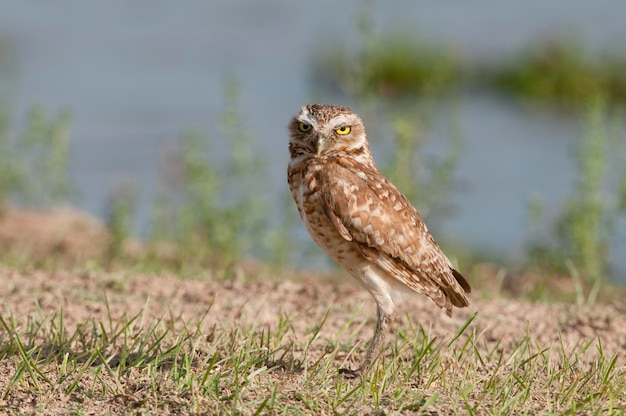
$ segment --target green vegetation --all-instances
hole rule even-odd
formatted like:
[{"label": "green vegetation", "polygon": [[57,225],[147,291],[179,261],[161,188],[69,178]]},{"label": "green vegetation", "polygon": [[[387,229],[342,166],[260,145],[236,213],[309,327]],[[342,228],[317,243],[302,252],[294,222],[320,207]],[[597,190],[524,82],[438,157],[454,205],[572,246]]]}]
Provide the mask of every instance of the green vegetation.
[{"label": "green vegetation", "polygon": [[580,106],[600,95],[604,95],[612,102],[626,102],[626,57],[617,54],[593,56],[579,43],[563,38],[546,40],[511,58],[509,63],[490,68],[485,68],[483,76],[485,81],[494,87],[516,95],[557,104]]},{"label": "green vegetation", "polygon": [[109,263],[117,259],[125,258],[125,248],[124,244],[132,237],[134,222],[133,220],[138,197],[138,186],[134,183],[129,181],[120,184],[117,188],[115,188],[110,196],[106,221],[111,237],[105,261]]},{"label": "green vegetation", "polygon": [[394,134],[391,137],[394,152],[382,167],[384,173],[404,194],[418,209],[421,214],[431,225],[435,221],[441,221],[448,217],[453,209],[448,203],[448,199],[456,184],[454,174],[462,153],[464,143],[460,132],[455,125],[451,126],[450,132],[449,147],[443,157],[423,156],[423,149],[428,144],[429,134],[426,121],[414,114],[422,114],[418,109],[403,112],[396,111],[390,124]]},{"label": "green vegetation", "polygon": [[[179,152],[174,155],[166,169],[169,173],[166,181],[169,185],[156,201],[152,226],[152,241],[173,241],[179,245],[187,260],[200,260],[204,258],[220,256],[222,260],[231,261],[243,256],[256,256],[267,260],[274,249],[266,244],[276,240],[276,232],[288,239],[288,232],[282,224],[273,224],[267,198],[269,193],[264,182],[259,182],[259,178],[266,176],[263,156],[255,153],[252,146],[251,133],[245,130],[239,112],[239,94],[236,80],[228,79],[225,83],[225,109],[221,119],[221,130],[219,140],[211,140],[205,135],[195,132],[186,133],[181,138]],[[273,212],[280,213],[283,206]],[[218,152],[227,154],[217,156]]]},{"label": "green vegetation", "polygon": [[369,97],[392,99],[405,96],[438,96],[450,91],[461,82],[464,69],[464,64],[457,51],[445,45],[438,44],[422,39],[413,32],[403,31],[381,34],[376,31],[372,19],[371,2],[362,2],[360,13],[356,20],[356,27],[359,38],[357,44],[340,44],[335,38],[331,41],[324,39],[311,57],[312,77],[319,85],[337,88],[359,100]]},{"label": "green vegetation", "polygon": [[521,51],[516,52],[507,60],[492,62],[477,62],[470,64],[452,47],[423,40],[417,34],[408,32],[380,35],[373,34],[371,22],[361,22],[361,46],[354,51],[353,45],[341,45],[331,48],[323,47],[315,54],[313,77],[321,85],[339,86],[345,92],[358,95],[365,91],[380,98],[393,98],[399,96],[418,96],[422,99],[455,91],[460,86],[478,86],[549,104],[579,108],[598,95],[606,96],[610,103],[626,103],[626,56],[621,52],[609,52],[593,55],[580,43],[564,38],[551,38],[542,40]]},{"label": "green vegetation", "polygon": [[[578,178],[574,194],[566,202],[562,212],[554,224],[553,234],[547,238],[537,235],[534,243],[529,247],[529,255],[541,268],[565,272],[575,277],[579,272],[586,281],[596,286],[607,277],[607,270],[611,259],[609,247],[616,233],[615,225],[626,211],[617,198],[611,196],[624,192],[620,188],[626,179],[626,172],[624,168],[626,161],[626,153],[619,140],[611,140],[610,124],[606,102],[603,98],[597,97],[590,102],[585,121],[585,131],[581,137],[576,156]],[[533,207],[532,220],[535,224],[542,223],[540,201],[535,201]],[[611,180],[609,173],[621,175],[622,180]]]},{"label": "green vegetation", "polygon": [[422,42],[413,35],[405,33],[397,33],[376,38],[356,52],[348,52],[348,46],[340,46],[335,49],[323,50],[315,56],[321,56],[315,63],[315,78],[324,83],[329,81],[349,93],[358,93],[366,90],[374,93],[381,97],[391,98],[398,95],[425,95],[437,94],[447,91],[459,82],[461,73],[460,59],[447,48]]},{"label": "green vegetation", "polygon": [[70,120],[69,113],[65,111],[54,117],[48,119],[42,106],[34,106],[28,115],[25,124],[19,131],[11,125],[9,113],[5,107],[0,108],[0,206],[10,201],[29,206],[47,206],[56,204],[67,200],[73,190],[69,176],[68,166],[69,162],[69,130]]}]

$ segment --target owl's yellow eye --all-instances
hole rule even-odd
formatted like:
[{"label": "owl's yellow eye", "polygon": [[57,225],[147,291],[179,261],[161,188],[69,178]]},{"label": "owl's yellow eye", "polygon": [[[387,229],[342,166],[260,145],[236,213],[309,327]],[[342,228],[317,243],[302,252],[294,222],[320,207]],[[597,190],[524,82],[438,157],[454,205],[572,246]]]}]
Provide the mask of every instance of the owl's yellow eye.
[{"label": "owl's yellow eye", "polygon": [[350,134],[351,128],[350,126],[343,126],[336,129],[335,130],[336,133],[342,135]]},{"label": "owl's yellow eye", "polygon": [[303,122],[299,122],[298,126],[298,130],[303,133],[305,133],[311,130],[312,126]]}]

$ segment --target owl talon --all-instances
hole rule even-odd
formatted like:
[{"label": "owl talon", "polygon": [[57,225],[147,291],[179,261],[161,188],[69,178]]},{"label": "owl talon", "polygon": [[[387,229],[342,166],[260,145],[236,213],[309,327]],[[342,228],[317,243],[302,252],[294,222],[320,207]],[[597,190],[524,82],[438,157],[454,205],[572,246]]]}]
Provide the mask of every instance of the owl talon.
[{"label": "owl talon", "polygon": [[353,379],[358,377],[361,375],[362,371],[360,368],[355,370],[353,370],[349,368],[339,368],[338,373],[339,371],[339,374],[348,379]]}]

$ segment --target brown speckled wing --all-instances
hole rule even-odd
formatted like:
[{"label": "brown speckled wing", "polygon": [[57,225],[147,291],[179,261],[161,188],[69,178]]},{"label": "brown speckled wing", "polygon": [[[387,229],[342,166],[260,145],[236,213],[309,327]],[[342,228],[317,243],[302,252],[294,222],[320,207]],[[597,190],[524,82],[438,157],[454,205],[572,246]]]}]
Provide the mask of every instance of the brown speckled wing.
[{"label": "brown speckled wing", "polygon": [[460,307],[469,305],[464,293],[470,291],[470,287],[466,280],[454,269],[448,259],[431,236],[419,214],[406,198],[373,166],[357,165],[348,158],[337,158],[337,163],[327,163],[327,169],[318,172],[317,179],[322,191],[321,203],[325,214],[329,220],[346,240],[355,242],[364,255],[374,261],[396,279],[412,289],[429,297],[439,306],[449,314],[451,310],[451,304]]}]

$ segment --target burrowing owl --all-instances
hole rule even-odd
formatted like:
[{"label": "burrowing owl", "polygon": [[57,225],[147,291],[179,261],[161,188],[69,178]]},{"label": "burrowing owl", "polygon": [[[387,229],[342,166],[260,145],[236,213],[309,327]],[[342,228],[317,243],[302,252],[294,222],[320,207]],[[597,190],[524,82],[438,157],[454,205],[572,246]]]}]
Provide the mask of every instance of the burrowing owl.
[{"label": "burrowing owl", "polygon": [[453,266],[431,235],[419,214],[403,194],[381,174],[371,155],[364,126],[359,116],[346,107],[316,104],[303,106],[297,116],[290,123],[288,182],[302,220],[313,240],[368,290],[377,303],[378,318],[373,338],[360,367],[355,370],[341,370],[352,375],[368,369],[380,352],[386,330],[394,317],[394,296],[399,292],[414,291],[427,296],[447,314],[451,316],[453,306],[464,307],[468,305],[466,294],[471,291],[469,283]]}]

